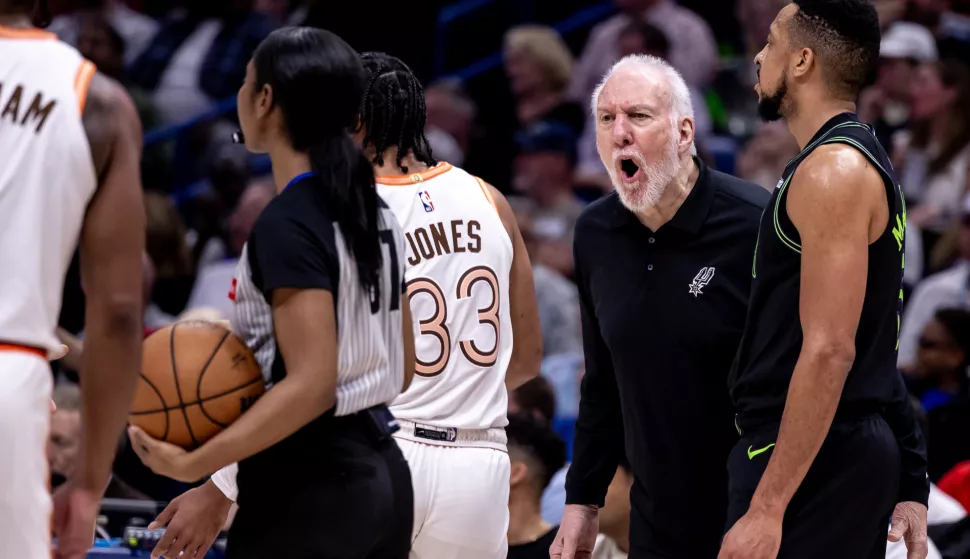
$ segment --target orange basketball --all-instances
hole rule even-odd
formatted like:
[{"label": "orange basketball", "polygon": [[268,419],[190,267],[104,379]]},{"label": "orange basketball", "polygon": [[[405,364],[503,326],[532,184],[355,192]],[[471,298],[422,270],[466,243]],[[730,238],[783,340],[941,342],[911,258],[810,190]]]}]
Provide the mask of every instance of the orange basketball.
[{"label": "orange basketball", "polygon": [[241,339],[220,324],[204,321],[182,321],[158,330],[144,340],[142,372],[129,413],[129,421],[153,437],[189,449],[194,449],[218,433],[239,417],[264,391],[264,384],[260,369],[252,352]]}]

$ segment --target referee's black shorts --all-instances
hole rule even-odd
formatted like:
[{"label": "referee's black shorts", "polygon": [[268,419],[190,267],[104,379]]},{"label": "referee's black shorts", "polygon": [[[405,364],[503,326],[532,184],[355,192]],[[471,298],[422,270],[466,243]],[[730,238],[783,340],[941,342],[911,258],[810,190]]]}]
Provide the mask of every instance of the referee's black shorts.
[{"label": "referee's black shorts", "polygon": [[241,463],[239,473],[239,509],[229,531],[226,554],[229,559],[408,559],[413,525],[413,494],[409,467],[393,437],[379,438],[368,427],[366,413],[351,416],[334,417],[329,413],[277,445]]},{"label": "referee's black shorts", "polygon": [[[779,559],[873,559],[885,557],[889,522],[898,492],[900,469],[900,455],[897,442],[889,426],[879,414],[843,419],[837,418],[812,465],[785,513]],[[743,434],[728,458],[729,484],[729,502],[726,530],[730,529],[746,512],[774,448],[764,449],[777,441],[779,421],[749,421],[747,425],[742,419],[738,425]]]}]

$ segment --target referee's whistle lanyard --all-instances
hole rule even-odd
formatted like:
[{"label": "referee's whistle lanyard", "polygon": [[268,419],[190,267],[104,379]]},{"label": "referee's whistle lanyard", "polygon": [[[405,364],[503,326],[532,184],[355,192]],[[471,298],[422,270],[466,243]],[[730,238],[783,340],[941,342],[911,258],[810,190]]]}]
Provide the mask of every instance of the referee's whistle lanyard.
[{"label": "referee's whistle lanyard", "polygon": [[285,190],[294,184],[298,182],[307,178],[318,176],[316,172],[311,171],[309,172],[301,173],[290,180],[282,190]]}]

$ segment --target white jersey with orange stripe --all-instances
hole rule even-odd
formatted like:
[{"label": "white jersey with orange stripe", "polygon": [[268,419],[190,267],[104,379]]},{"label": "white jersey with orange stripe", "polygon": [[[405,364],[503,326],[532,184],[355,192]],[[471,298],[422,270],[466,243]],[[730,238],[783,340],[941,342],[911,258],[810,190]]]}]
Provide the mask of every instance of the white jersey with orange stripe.
[{"label": "white jersey with orange stripe", "polygon": [[415,378],[408,390],[393,401],[391,408],[396,417],[416,424],[446,429],[480,429],[501,428],[507,424],[507,399],[505,376],[512,352],[512,330],[509,293],[513,250],[512,241],[498,213],[491,192],[483,181],[458,168],[443,163],[422,173],[400,177],[377,177],[378,191],[398,219],[405,233],[407,292],[416,329],[415,341],[417,362]]},{"label": "white jersey with orange stripe", "polygon": [[20,344],[50,351],[60,347],[55,332],[60,310],[64,278],[77,244],[87,206],[97,187],[97,176],[82,118],[84,102],[95,67],[75,50],[47,32],[0,27],[0,209],[0,338],[0,342]]}]

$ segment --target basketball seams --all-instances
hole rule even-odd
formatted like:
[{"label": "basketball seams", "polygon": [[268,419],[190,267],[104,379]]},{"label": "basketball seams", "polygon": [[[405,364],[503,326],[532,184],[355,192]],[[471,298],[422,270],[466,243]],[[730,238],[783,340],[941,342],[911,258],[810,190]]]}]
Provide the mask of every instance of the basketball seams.
[{"label": "basketball seams", "polygon": [[189,436],[192,440],[194,447],[198,447],[199,443],[193,432],[186,408],[182,398],[175,354],[175,334],[178,323],[174,323],[170,331],[170,357],[177,396],[179,400],[179,408],[181,409]]},{"label": "basketball seams", "polygon": [[[161,436],[161,440],[167,439],[170,425],[170,421],[167,413],[170,408],[167,407],[167,403],[160,391],[144,374],[139,373],[141,378],[156,394],[160,402],[166,407],[164,408],[165,414],[165,427],[163,435]],[[139,415],[151,413],[157,413],[164,410],[157,410],[157,411],[137,413],[131,413],[128,415]]]},{"label": "basketball seams", "polygon": [[256,377],[251,380],[246,382],[231,389],[205,397],[200,400],[185,403],[181,406],[166,407],[162,408],[135,412],[130,412],[129,415],[149,415],[155,413],[167,412],[180,409],[182,407],[189,407],[221,398],[229,395],[242,389],[262,381],[262,377]]},{"label": "basketball seams", "polygon": [[207,369],[217,354],[219,350],[230,336],[231,331],[227,329],[219,342],[214,348],[198,374],[196,393],[196,401],[202,414],[206,419],[222,428],[226,428],[228,426],[220,422],[211,417],[205,410],[204,403],[201,392],[201,386]]}]

